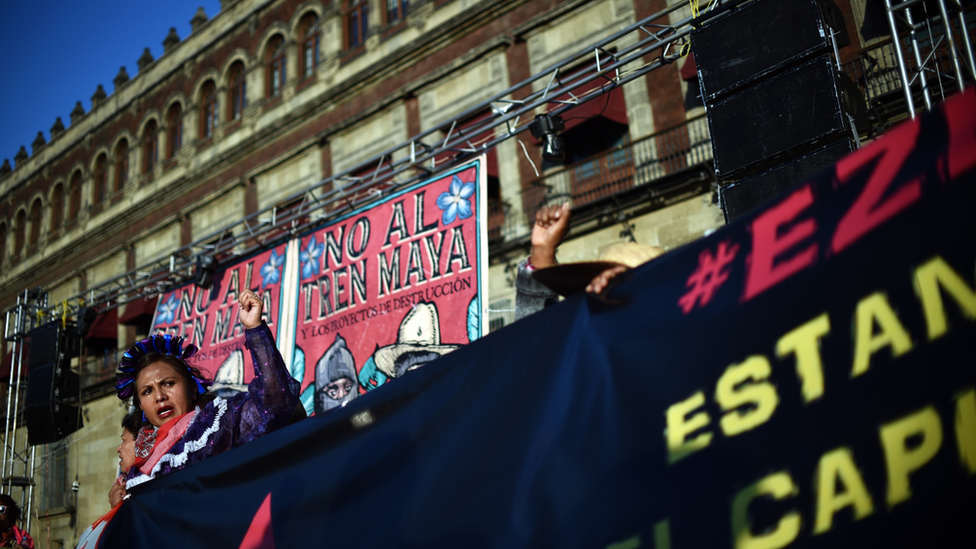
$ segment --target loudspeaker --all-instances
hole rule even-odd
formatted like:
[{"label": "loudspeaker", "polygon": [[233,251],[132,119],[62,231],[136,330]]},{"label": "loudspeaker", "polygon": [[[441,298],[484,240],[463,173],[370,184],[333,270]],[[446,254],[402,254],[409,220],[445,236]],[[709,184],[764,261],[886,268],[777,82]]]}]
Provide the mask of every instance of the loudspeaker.
[{"label": "loudspeaker", "polygon": [[753,174],[778,163],[785,158],[802,155],[827,142],[836,140],[843,134],[850,135],[849,122],[838,89],[836,70],[829,56],[823,55],[777,76],[746,89],[740,93],[716,102],[707,109],[715,169],[720,180],[734,179]]},{"label": "loudspeaker", "polygon": [[703,99],[708,103],[730,94],[754,81],[819,54],[828,52],[831,48],[829,29],[825,23],[817,0],[757,0],[692,32],[691,41],[698,70]]},{"label": "loudspeaker", "polygon": [[63,361],[69,361],[80,354],[81,340],[77,335],[73,325],[69,323],[66,327],[58,320],[39,327],[30,332],[30,347],[28,359],[28,368],[32,369],[39,365]]},{"label": "loudspeaker", "polygon": [[[78,412],[77,397],[79,393],[80,379],[78,374],[57,363],[50,363],[32,368],[29,374],[25,401],[24,416],[28,431],[28,443],[34,445],[55,442],[80,428],[83,422]],[[71,397],[75,397],[71,404],[67,404]]]},{"label": "loudspeaker", "polygon": [[777,166],[761,174],[719,187],[720,202],[727,224],[760,204],[790,188],[795,184],[804,181],[836,163],[841,158],[852,152],[854,148],[850,140],[844,139],[825,146],[801,158]]},{"label": "loudspeaker", "polygon": [[80,353],[81,341],[73,325],[57,321],[38,327],[30,333],[30,350],[28,360],[29,369],[27,390],[25,398],[25,419],[28,430],[28,442],[33,445],[58,441],[81,426],[77,405],[79,396],[80,378],[77,373],[70,371],[70,361]]}]

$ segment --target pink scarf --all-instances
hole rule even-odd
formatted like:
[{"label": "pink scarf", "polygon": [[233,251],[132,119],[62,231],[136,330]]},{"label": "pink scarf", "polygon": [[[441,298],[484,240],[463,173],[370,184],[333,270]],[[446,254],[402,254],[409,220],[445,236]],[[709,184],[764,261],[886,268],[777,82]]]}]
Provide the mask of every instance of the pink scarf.
[{"label": "pink scarf", "polygon": [[[141,472],[148,475],[163,456],[181,439],[189,425],[196,416],[195,410],[173,419],[155,430],[155,438],[149,455],[145,458],[138,458],[133,465]],[[147,429],[139,433],[139,438],[143,439]],[[143,440],[137,440],[137,445],[147,442]]]}]

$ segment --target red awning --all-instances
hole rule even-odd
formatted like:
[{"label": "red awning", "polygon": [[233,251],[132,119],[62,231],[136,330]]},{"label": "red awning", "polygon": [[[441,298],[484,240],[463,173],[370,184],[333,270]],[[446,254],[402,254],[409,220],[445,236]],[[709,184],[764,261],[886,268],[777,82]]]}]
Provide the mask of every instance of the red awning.
[{"label": "red awning", "polygon": [[118,338],[118,314],[117,309],[113,308],[103,313],[98,314],[91,327],[86,339],[110,339],[114,340]]},{"label": "red awning", "polygon": [[682,79],[686,81],[692,79],[697,78],[697,67],[695,59],[693,53],[688,53],[687,59],[685,63],[682,67],[680,71],[680,75]]},{"label": "red awning", "polygon": [[493,147],[488,149],[486,159],[486,172],[488,176],[493,177],[499,177],[498,170],[498,163],[496,149],[497,148]]},{"label": "red awning", "polygon": [[127,325],[138,324],[144,322],[151,321],[154,314],[158,300],[158,296],[150,299],[142,298],[138,298],[126,304],[126,309],[124,314],[119,318],[118,323]]}]

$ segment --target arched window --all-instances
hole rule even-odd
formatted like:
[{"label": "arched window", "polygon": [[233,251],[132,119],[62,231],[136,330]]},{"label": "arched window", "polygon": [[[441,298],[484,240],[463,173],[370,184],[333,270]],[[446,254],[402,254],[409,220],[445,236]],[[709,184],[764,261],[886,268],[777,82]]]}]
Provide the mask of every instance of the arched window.
[{"label": "arched window", "polygon": [[29,247],[36,247],[40,236],[42,217],[42,203],[40,198],[36,198],[32,206],[30,214],[30,224]]},{"label": "arched window", "polygon": [[151,173],[155,167],[158,161],[158,127],[155,120],[150,120],[146,125],[143,139],[144,141],[144,164],[143,162],[144,173]]},{"label": "arched window", "polygon": [[169,110],[167,118],[168,133],[169,157],[174,158],[182,146],[182,108],[179,103],[174,103]]},{"label": "arched window", "polygon": [[353,48],[361,44],[365,41],[366,35],[368,28],[368,0],[347,0],[346,18],[347,40],[347,48]]},{"label": "arched window", "polygon": [[314,13],[309,13],[304,16],[300,25],[302,41],[302,48],[301,61],[302,65],[301,72],[303,79],[311,76],[319,63],[320,35],[318,16]]},{"label": "arched window", "polygon": [[207,138],[212,137],[218,122],[217,117],[218,109],[218,105],[216,89],[214,82],[210,80],[203,85],[201,92],[201,116],[201,130],[200,134],[202,138]]},{"label": "arched window", "polygon": [[76,171],[72,176],[69,188],[68,214],[67,218],[70,222],[76,220],[80,212],[81,204],[81,187],[82,185],[81,180],[82,176],[81,171]]},{"label": "arched window", "polygon": [[[101,154],[96,160],[93,175],[93,196],[92,198],[93,204],[98,204],[107,198],[108,193],[107,158],[105,154]],[[75,172],[79,181],[78,186],[80,190],[80,172]],[[73,215],[70,219],[74,219]]]},{"label": "arched window", "polygon": [[409,0],[386,0],[387,8],[387,24],[391,24],[404,18],[409,5]]},{"label": "arched window", "polygon": [[53,234],[61,228],[63,220],[64,200],[64,186],[60,183],[56,185],[52,194],[51,203],[51,224],[50,229]]},{"label": "arched window", "polygon": [[24,245],[24,236],[26,228],[26,215],[25,210],[21,209],[17,213],[15,219],[15,256],[20,258]]},{"label": "arched window", "polygon": [[116,168],[116,172],[115,191],[117,192],[123,189],[127,183],[129,166],[128,157],[128,145],[127,140],[123,139],[117,144],[114,157]]},{"label": "arched window", "polygon": [[0,224],[0,264],[2,264],[5,258],[6,244],[6,236],[7,228],[5,224]]},{"label": "arched window", "polygon": [[230,103],[230,107],[229,120],[240,120],[244,109],[246,105],[246,82],[244,65],[242,61],[236,61],[231,65],[229,73]]},{"label": "arched window", "polygon": [[283,38],[279,35],[277,35],[269,41],[266,51],[267,71],[267,97],[274,97],[279,96],[286,77],[285,68],[285,44]]}]

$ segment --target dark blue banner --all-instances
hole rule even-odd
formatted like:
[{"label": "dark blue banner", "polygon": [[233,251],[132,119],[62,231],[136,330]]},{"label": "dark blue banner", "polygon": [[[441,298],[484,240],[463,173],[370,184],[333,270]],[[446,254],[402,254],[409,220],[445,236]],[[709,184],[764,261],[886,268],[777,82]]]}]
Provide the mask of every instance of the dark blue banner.
[{"label": "dark blue banner", "polygon": [[976,214],[976,95],[970,91],[914,122],[909,122],[728,227],[639,268],[604,301],[579,295],[451,353],[324,416],[309,418],[221,456],[138,487],[108,525],[101,547],[300,547],[587,548],[976,546]]}]

